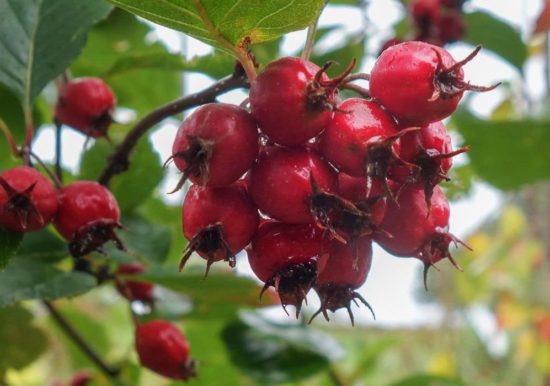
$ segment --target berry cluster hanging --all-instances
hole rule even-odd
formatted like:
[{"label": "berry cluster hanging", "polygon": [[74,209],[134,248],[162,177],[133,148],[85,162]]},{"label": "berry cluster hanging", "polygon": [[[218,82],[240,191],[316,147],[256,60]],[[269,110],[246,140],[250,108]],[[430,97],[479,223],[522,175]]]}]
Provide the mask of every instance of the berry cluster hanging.
[{"label": "berry cluster hanging", "polygon": [[326,75],[327,65],[320,67],[305,59],[285,57],[270,63],[259,76],[251,81],[248,108],[221,103],[204,104],[190,115],[178,129],[171,158],[183,175],[175,190],[180,189],[187,178],[192,182],[183,204],[183,232],[189,243],[180,264],[181,271],[194,251],[206,260],[206,275],[212,263],[223,260],[235,267],[236,255],[245,248],[252,271],[265,284],[262,292],[273,286],[285,311],[287,305],[295,305],[297,317],[308,292],[313,289],[321,299],[320,313],[328,320],[328,312],[346,307],[353,322],[350,305],[358,300],[370,308],[368,304],[356,291],[365,281],[371,265],[373,240],[395,256],[419,258],[427,269],[446,257],[456,266],[448,247],[461,242],[449,232],[449,204],[438,183],[448,179],[453,157],[468,148],[453,149],[450,137],[441,121],[453,113],[465,90],[486,91],[495,87],[474,86],[464,80],[463,66],[478,53],[479,48],[462,61],[455,61],[445,49],[423,42],[406,42],[386,49],[378,59],[370,75],[370,97],[341,100],[338,89],[353,79],[366,78],[349,75],[352,65],[333,80]]}]

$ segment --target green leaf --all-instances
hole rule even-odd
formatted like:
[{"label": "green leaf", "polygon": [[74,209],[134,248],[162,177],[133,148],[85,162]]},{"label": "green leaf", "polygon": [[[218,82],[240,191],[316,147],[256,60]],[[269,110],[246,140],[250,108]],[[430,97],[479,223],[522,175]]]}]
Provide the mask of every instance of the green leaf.
[{"label": "green leaf", "polygon": [[2,347],[2,355],[0,355],[0,374],[11,368],[17,370],[22,369],[37,359],[40,355],[47,347],[47,339],[41,330],[32,325],[34,317],[30,312],[23,308],[18,306],[13,306],[0,309],[0,347]]},{"label": "green leaf", "polygon": [[79,295],[95,287],[97,283],[95,278],[87,274],[79,272],[63,272],[53,267],[49,264],[28,259],[12,259],[6,269],[0,273],[0,308],[23,300],[39,299],[50,300],[65,297],[71,297]]},{"label": "green leaf", "polygon": [[272,40],[288,32],[303,29],[315,21],[325,4],[325,0],[273,0],[269,1],[253,0],[165,0],[161,2],[154,2],[147,0],[109,0],[114,4],[126,10],[156,23],[181,31],[206,43],[231,53],[234,48],[242,44],[245,39],[250,39],[251,44]]},{"label": "green leaf", "polygon": [[464,383],[458,379],[441,376],[426,374],[418,374],[406,378],[397,382],[391,384],[390,386],[464,386]]},{"label": "green leaf", "polygon": [[[110,189],[117,199],[122,212],[129,212],[135,208],[150,196],[163,177],[163,172],[159,155],[154,151],[150,142],[146,139],[142,139],[136,147],[130,158],[130,166],[129,170],[114,177],[110,184]],[[112,144],[105,141],[97,141],[91,149],[84,153],[81,163],[80,179],[95,180],[99,177],[106,164],[107,159],[114,149]]]},{"label": "green leaf", "polygon": [[240,321],[227,326],[222,334],[233,363],[241,368],[259,384],[272,384],[299,380],[317,373],[327,368],[330,361],[338,358],[343,354],[342,349],[331,337],[300,324],[278,323],[253,312],[240,312]]},{"label": "green leaf", "polygon": [[526,184],[550,178],[550,154],[546,146],[550,141],[550,122],[529,120],[517,121],[484,121],[476,118],[464,111],[459,111],[453,115],[453,120],[463,137],[465,144],[471,147],[468,155],[477,174],[488,182],[501,189],[516,189]]},{"label": "green leaf", "polygon": [[112,7],[102,0],[75,1],[69,0],[0,0],[0,77],[0,82],[4,84],[15,93],[23,104],[29,108],[34,100],[40,93],[46,84],[65,70],[73,60],[77,57],[85,43],[86,33],[93,24],[107,15]]},{"label": "green leaf", "polygon": [[474,12],[464,14],[466,25],[466,35],[463,40],[474,45],[482,45],[484,49],[488,49],[499,55],[521,71],[523,65],[527,58],[527,49],[521,38],[520,32],[507,23],[485,12]]},{"label": "green leaf", "polygon": [[114,246],[110,246],[107,253],[114,258],[118,258],[124,261],[133,260],[137,257],[153,262],[158,263],[164,262],[170,250],[171,240],[172,236],[170,228],[162,225],[151,223],[141,216],[135,215],[130,215],[122,217],[121,222],[126,229],[118,232],[119,236],[127,248],[127,252],[118,251]]},{"label": "green leaf", "polygon": [[26,234],[16,254],[17,258],[31,259],[43,262],[53,262],[61,260],[69,255],[67,243],[58,236],[54,235],[50,228],[46,228],[37,232],[31,232]]},{"label": "green leaf", "polygon": [[[71,66],[71,70],[75,76],[95,76],[103,78],[112,88],[116,95],[118,105],[130,108],[137,112],[138,117],[143,116],[155,108],[181,95],[181,73],[171,69],[154,67],[145,68],[138,65],[134,68],[128,67],[128,62],[138,57],[151,58],[157,55],[161,58],[165,57],[169,54],[165,45],[158,42],[151,43],[149,38],[152,31],[152,27],[140,21],[133,15],[116,8],[107,19],[94,26],[88,35],[88,41],[81,55]],[[118,61],[122,61],[121,71],[116,71]],[[121,126],[117,125],[111,129],[119,130]]]},{"label": "green leaf", "polygon": [[15,253],[19,246],[21,242],[23,237],[23,233],[16,232],[0,227],[0,272],[4,270],[11,258]]},{"label": "green leaf", "polygon": [[261,304],[259,299],[260,287],[251,279],[217,271],[213,268],[205,280],[204,275],[204,267],[201,267],[199,272],[189,268],[183,273],[178,272],[177,267],[169,268],[153,267],[146,273],[140,275],[138,279],[158,284],[187,296],[193,300],[195,306],[194,311],[197,315],[206,315],[210,317],[222,316],[226,317],[232,315],[238,307],[260,307],[274,303],[265,295]]}]

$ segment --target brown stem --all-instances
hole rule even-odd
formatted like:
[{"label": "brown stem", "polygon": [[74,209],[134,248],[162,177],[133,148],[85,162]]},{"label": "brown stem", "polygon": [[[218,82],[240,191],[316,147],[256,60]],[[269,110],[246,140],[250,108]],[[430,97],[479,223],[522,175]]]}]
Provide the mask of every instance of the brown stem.
[{"label": "brown stem", "polygon": [[341,84],[340,88],[345,89],[347,89],[355,92],[361,96],[365,98],[370,98],[370,93],[368,89],[352,83],[346,83],[342,85]]},{"label": "brown stem", "polygon": [[119,375],[121,369],[110,367],[88,343],[60,313],[50,301],[43,301],[44,306],[47,308],[51,315],[58,325],[89,358],[107,377],[114,379]]},{"label": "brown stem", "polygon": [[131,153],[141,137],[152,127],[166,118],[190,108],[215,101],[216,97],[228,91],[244,87],[248,84],[246,78],[242,72],[242,68],[238,68],[233,74],[220,80],[209,87],[197,93],[191,94],[171,102],[156,109],[151,112],[138,122],[121,143],[117,147],[114,153],[110,155],[108,163],[98,180],[103,185],[107,186],[112,177],[125,171],[129,168],[129,158]]},{"label": "brown stem", "polygon": [[334,386],[346,386],[346,384],[339,374],[336,371],[333,367],[334,366],[330,366],[328,372],[329,377],[331,381]]},{"label": "brown stem", "polygon": [[61,164],[62,162],[62,124],[56,120],[55,125],[55,172],[56,176],[60,183],[64,182],[63,181],[63,176]]}]

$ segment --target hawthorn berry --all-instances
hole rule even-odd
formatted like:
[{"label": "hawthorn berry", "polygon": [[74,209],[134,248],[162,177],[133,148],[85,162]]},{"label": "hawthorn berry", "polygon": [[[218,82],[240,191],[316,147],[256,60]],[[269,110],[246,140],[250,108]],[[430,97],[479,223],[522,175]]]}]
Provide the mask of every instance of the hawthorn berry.
[{"label": "hawthorn berry", "polygon": [[416,165],[416,168],[405,168],[399,165],[392,168],[389,173],[391,178],[402,183],[411,184],[416,184],[424,189],[425,196],[428,209],[430,208],[431,197],[434,187],[442,181],[449,181],[448,173],[452,166],[452,157],[462,153],[468,151],[469,147],[463,147],[453,151],[451,139],[442,122],[436,122],[423,127],[419,130],[410,132],[401,137],[400,158],[412,164]]},{"label": "hawthorn berry", "polygon": [[102,79],[91,77],[85,77],[71,80],[64,85],[60,90],[57,103],[55,107],[55,119],[60,123],[71,127],[90,137],[97,138],[107,136],[107,131],[110,125],[113,121],[112,114],[116,104],[116,98],[112,90]]},{"label": "hawthorn berry", "polygon": [[116,199],[108,189],[96,182],[90,181],[77,181],[62,188],[59,194],[59,209],[53,224],[57,230],[69,243],[69,250],[74,257],[79,257],[94,251],[102,252],[102,247],[105,242],[112,240],[118,249],[125,250],[124,245],[113,230],[122,227],[120,223],[120,211]]},{"label": "hawthorn berry", "polygon": [[[252,168],[248,177],[250,195],[257,206],[261,211],[274,219],[288,223],[310,223],[314,221],[314,214],[319,208],[315,208],[315,194],[336,193],[337,187],[337,175],[333,168],[315,151],[307,148],[290,149],[278,147],[270,147],[262,152],[257,162]],[[313,193],[316,186],[318,192]]]},{"label": "hawthorn berry", "polygon": [[229,186],[216,188],[193,185],[188,191],[183,204],[183,232],[189,243],[179,265],[181,271],[194,250],[202,257],[207,260],[206,277],[212,263],[222,260],[227,261],[232,268],[236,265],[235,255],[249,243],[258,227],[259,217],[257,210],[248,196],[245,184],[239,181]]},{"label": "hawthorn berry", "polygon": [[244,174],[252,165],[257,157],[258,149],[258,132],[256,123],[252,115],[242,108],[234,105],[219,103],[210,103],[200,107],[184,120],[177,133],[172,149],[173,153],[167,162],[173,160],[178,169],[184,173],[174,192],[179,190],[188,177],[195,184],[215,187],[226,186],[234,182]]},{"label": "hawthorn berry", "polygon": [[321,305],[318,311],[311,317],[310,322],[321,312],[326,320],[329,321],[327,310],[334,312],[341,308],[346,308],[350,317],[352,325],[354,324],[354,317],[350,307],[352,301],[357,305],[357,299],[366,306],[367,306],[374,317],[374,312],[370,306],[360,294],[355,291],[365,283],[372,261],[372,242],[370,238],[364,237],[356,241],[356,251],[350,246],[335,241],[331,241],[328,253],[328,257],[324,266],[319,272],[314,288],[321,300]]},{"label": "hawthorn berry", "polygon": [[73,377],[69,385],[70,386],[87,386],[93,379],[92,375],[86,371],[78,371]]},{"label": "hawthorn berry", "polygon": [[464,92],[468,90],[477,91],[488,91],[494,89],[497,85],[486,87],[472,85],[464,79],[464,75],[462,67],[476,56],[481,48],[480,45],[463,60],[456,62],[445,49],[431,44],[416,41],[402,43],[391,47],[384,51],[377,60],[371,72],[370,79],[370,91],[372,96],[396,117],[401,127],[423,126],[444,119],[454,112]]},{"label": "hawthorn berry", "polygon": [[351,70],[354,63],[340,76],[334,79],[329,79],[325,73],[330,63],[321,68],[309,61],[293,57],[284,57],[268,64],[264,71],[252,82],[249,96],[252,113],[257,120],[261,130],[271,141],[284,146],[294,146],[304,144],[310,139],[315,137],[324,130],[330,119],[336,103],[337,87]]},{"label": "hawthorn berry", "polygon": [[176,379],[185,381],[196,376],[196,362],[190,356],[190,346],[185,336],[181,333],[177,327],[165,320],[155,320],[137,325],[135,331],[135,340],[136,350],[141,364],[145,367],[159,374],[172,379]]},{"label": "hawthorn berry", "polygon": [[454,266],[459,267],[449,251],[450,244],[461,244],[468,248],[465,244],[448,231],[450,210],[448,201],[440,187],[435,185],[429,208],[426,202],[424,191],[412,185],[406,185],[401,189],[396,202],[389,202],[384,219],[380,226],[385,231],[374,235],[375,241],[387,251],[395,256],[404,257],[415,257],[422,261],[425,267],[424,274],[424,285],[426,286],[428,268],[444,258],[448,258]]},{"label": "hawthorn berry", "polygon": [[398,155],[400,150],[399,138],[407,132],[403,131],[399,132],[395,123],[390,115],[379,105],[374,101],[356,98],[344,100],[338,107],[340,111],[335,112],[334,116],[329,125],[320,137],[319,146],[323,155],[342,172],[358,177],[365,177],[382,182],[384,189],[389,193],[387,185],[387,173],[390,166],[398,164],[412,166],[401,160]]},{"label": "hawthorn berry", "polygon": [[[118,279],[115,283],[118,292],[124,297],[131,301],[137,300],[148,303],[153,302],[154,298],[153,293],[154,285],[150,283],[128,279],[122,280]],[[136,275],[145,272],[146,268],[142,263],[136,261],[136,262],[125,263],[119,265],[116,271],[116,275]]]},{"label": "hawthorn berry", "polygon": [[296,307],[296,317],[298,317],[302,303],[317,278],[318,270],[323,266],[327,249],[327,241],[323,234],[324,232],[312,224],[290,224],[272,221],[264,221],[260,226],[250,245],[246,250],[251,268],[257,277],[265,283],[262,293],[272,286],[276,289],[283,307],[286,312],[286,306],[290,304]]},{"label": "hawthorn berry", "polygon": [[19,166],[14,168],[7,170],[0,174],[0,225],[17,232],[26,232],[35,231],[45,227],[54,217],[58,209],[58,204],[57,193],[50,181],[35,169],[27,166]]}]

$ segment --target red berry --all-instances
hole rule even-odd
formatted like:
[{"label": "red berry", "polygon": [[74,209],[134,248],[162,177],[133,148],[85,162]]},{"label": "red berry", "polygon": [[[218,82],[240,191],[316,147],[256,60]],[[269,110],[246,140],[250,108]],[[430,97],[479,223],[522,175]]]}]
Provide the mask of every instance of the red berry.
[{"label": "red berry", "polygon": [[415,0],[410,3],[410,12],[414,25],[423,33],[431,34],[432,30],[438,23],[440,16],[441,12],[440,7],[440,0]]},{"label": "red berry", "polygon": [[465,81],[462,67],[476,56],[482,47],[478,47],[462,61],[456,62],[445,49],[423,42],[414,41],[399,44],[389,48],[382,53],[373,67],[370,78],[370,89],[371,95],[393,114],[403,127],[423,126],[450,116],[455,110],[465,90],[482,91],[488,91],[494,89],[497,85],[489,87],[474,86]]},{"label": "red berry", "polygon": [[17,232],[24,232],[35,231],[45,227],[52,220],[58,209],[58,204],[57,193],[49,180],[33,168],[25,166],[20,166],[4,171],[0,176],[0,225]]},{"label": "red berry", "polygon": [[213,262],[223,260],[228,261],[231,267],[235,266],[235,255],[249,243],[258,227],[259,217],[257,210],[248,196],[244,183],[238,182],[230,186],[215,188],[193,185],[189,190],[185,198],[183,206],[183,232],[189,243],[180,263],[180,271],[184,267],[192,252],[196,251],[202,257],[207,260],[206,276]]},{"label": "red berry", "polygon": [[449,250],[450,243],[466,245],[448,232],[450,210],[448,201],[441,189],[437,185],[434,189],[431,199],[431,211],[427,207],[424,191],[416,188],[412,185],[406,185],[401,190],[398,196],[397,203],[389,202],[384,220],[380,226],[386,233],[379,233],[374,236],[376,241],[388,252],[398,257],[415,257],[421,260],[425,265],[424,282],[426,286],[426,276],[428,268],[445,257],[449,258],[453,265],[457,266]]},{"label": "red berry", "polygon": [[87,386],[93,379],[92,375],[89,373],[85,371],[78,371],[73,377],[69,385],[70,386]]},{"label": "red berry", "polygon": [[[153,293],[154,285],[150,283],[139,281],[125,279],[123,280],[118,279],[116,282],[116,288],[121,295],[131,301],[138,300],[144,302],[151,302],[154,300]],[[120,264],[117,269],[116,274],[119,275],[133,275],[142,273],[146,271],[145,266],[139,262],[129,262],[131,263]]]},{"label": "red berry", "polygon": [[338,85],[349,72],[351,67],[346,70],[343,75],[333,80],[329,80],[325,73],[328,65],[322,68],[306,60],[292,57],[285,57],[269,64],[251,85],[250,94],[250,104],[252,113],[258,121],[261,131],[267,135],[269,139],[282,146],[293,146],[302,144],[321,133],[328,123],[332,114]]},{"label": "red berry", "polygon": [[403,163],[398,156],[400,146],[398,141],[399,137],[405,134],[403,131],[399,132],[391,116],[387,113],[375,102],[363,99],[353,98],[345,101],[338,106],[339,111],[335,113],[329,125],[320,138],[320,148],[323,155],[342,172],[358,177],[368,177],[383,183],[383,187],[387,188],[386,183],[387,171],[390,166]]},{"label": "red berry", "polygon": [[368,178],[354,177],[344,173],[338,173],[338,190],[340,195],[346,199],[352,201],[359,208],[368,214],[371,225],[377,227],[383,220],[386,211],[387,201],[384,195],[384,191],[380,183],[374,180],[369,190]]},{"label": "red berry", "polygon": [[333,168],[314,151],[307,149],[291,149],[272,147],[265,151],[251,170],[249,175],[250,195],[260,210],[272,218],[289,223],[311,223],[314,219],[312,214],[316,208],[311,206],[314,195],[312,183],[313,181],[321,192],[335,193],[337,187],[336,174]]},{"label": "red berry", "polygon": [[439,38],[445,43],[449,43],[454,42],[463,38],[466,32],[466,28],[462,13],[458,10],[450,9],[442,13],[441,17],[438,23]]},{"label": "red berry", "polygon": [[323,236],[323,231],[311,224],[289,224],[272,221],[266,221],[260,225],[259,229],[247,250],[249,262],[253,271],[259,279],[265,283],[262,293],[271,286],[275,287],[284,309],[288,304],[296,306],[296,317],[299,314],[302,302],[316,279],[318,270],[323,264],[327,247],[326,240]]},{"label": "red berry", "polygon": [[116,99],[110,87],[102,80],[98,78],[87,77],[72,80],[67,83],[61,88],[55,110],[55,119],[59,122],[69,126],[91,137],[95,138],[107,136],[107,130],[112,122],[112,114],[116,103]]},{"label": "red berry", "polygon": [[321,300],[321,304],[320,308],[312,317],[310,321],[321,312],[327,321],[329,320],[327,310],[334,312],[338,309],[343,308],[347,308],[352,324],[354,324],[354,318],[351,309],[351,301],[357,304],[356,299],[360,301],[370,309],[374,316],[372,309],[362,296],[354,291],[365,283],[372,261],[372,243],[370,238],[363,237],[363,238],[356,240],[356,251],[352,246],[333,241],[331,242],[327,260],[325,265],[319,273],[314,287]]},{"label": "red berry", "polygon": [[196,362],[189,355],[190,349],[188,341],[178,328],[166,321],[162,320],[154,320],[136,326],[135,335],[136,350],[141,364],[145,367],[159,374],[169,378],[183,380],[185,381],[197,375],[195,370]]},{"label": "red berry", "polygon": [[183,176],[175,190],[179,190],[187,177],[196,184],[217,187],[226,186],[234,182],[244,174],[252,165],[257,157],[258,149],[258,133],[256,123],[253,118],[246,110],[234,105],[219,103],[211,103],[202,106],[195,111],[184,121],[179,129],[173,145],[173,154],[168,161],[173,159],[178,169],[183,172]]},{"label": "red berry", "polygon": [[416,165],[416,168],[405,168],[399,165],[390,170],[390,174],[391,178],[402,183],[417,184],[424,189],[427,205],[429,206],[433,190],[435,186],[444,180],[448,181],[450,180],[447,175],[452,165],[452,157],[469,150],[467,146],[453,151],[451,139],[442,122],[436,122],[423,127],[419,130],[410,132],[405,135],[401,138],[401,145],[400,158],[412,164]]},{"label": "red berry", "polygon": [[123,250],[124,246],[114,232],[115,228],[121,228],[120,222],[120,211],[116,199],[108,189],[96,182],[90,181],[80,181],[69,184],[61,189],[59,197],[59,210],[55,219],[54,224],[59,233],[68,241],[71,254],[75,257],[83,256],[93,251],[102,251],[102,244],[111,239],[119,249]]}]

